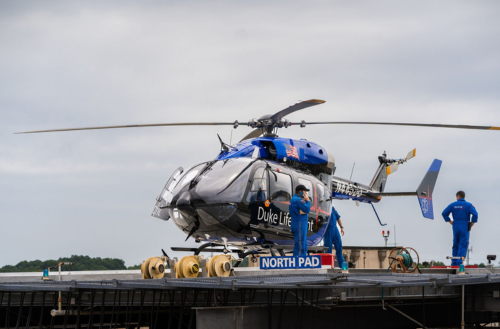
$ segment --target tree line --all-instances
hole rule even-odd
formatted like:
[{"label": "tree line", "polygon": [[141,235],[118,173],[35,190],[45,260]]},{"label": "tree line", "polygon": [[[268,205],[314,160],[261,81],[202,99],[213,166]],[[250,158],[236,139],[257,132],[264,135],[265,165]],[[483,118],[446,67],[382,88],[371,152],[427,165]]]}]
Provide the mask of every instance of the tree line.
[{"label": "tree line", "polygon": [[[444,262],[432,260],[428,262],[430,266],[431,263],[434,266],[449,266],[449,264],[445,264]],[[482,263],[478,264],[477,263],[475,264],[470,264],[473,265],[478,265],[478,268],[486,268],[486,264]],[[421,268],[423,268],[424,267],[422,263],[420,263],[418,267]]]},{"label": "tree line", "polygon": [[[94,257],[79,255],[73,255],[69,257],[62,257],[58,259],[51,259],[43,261],[39,260],[28,261],[24,260],[15,265],[6,265],[0,268],[0,272],[41,272],[49,267],[53,270],[58,268],[58,264],[61,262],[73,262],[76,264],[71,266],[71,270],[78,271],[107,270],[117,270],[136,269],[141,267],[136,265],[137,266],[126,267],[124,260],[116,258],[106,258]],[[63,266],[64,271],[68,271],[68,266]]]}]

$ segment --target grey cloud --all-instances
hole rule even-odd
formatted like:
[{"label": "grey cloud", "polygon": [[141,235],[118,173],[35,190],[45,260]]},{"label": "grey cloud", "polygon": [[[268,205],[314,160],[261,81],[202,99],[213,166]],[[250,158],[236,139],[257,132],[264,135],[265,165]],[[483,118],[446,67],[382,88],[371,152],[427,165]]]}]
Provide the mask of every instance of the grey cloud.
[{"label": "grey cloud", "polygon": [[[0,3],[0,204],[2,229],[11,233],[0,242],[0,249],[10,251],[0,257],[0,265],[27,259],[55,257],[72,253],[124,258],[130,266],[167,247],[195,245],[172,224],[149,217],[156,196],[174,169],[213,158],[219,151],[216,132],[228,141],[231,128],[156,128],[32,135],[12,135],[17,131],[51,128],[161,122],[246,120],[278,111],[300,100],[322,97],[328,103],[290,115],[290,120],[358,120],[500,125],[499,102],[499,56],[497,11],[497,1],[389,2],[228,2],[92,1],[81,4],[59,1],[49,3],[16,1]],[[353,163],[357,162],[353,179],[368,183],[377,166],[376,157],[385,150],[396,158],[417,147],[417,156],[390,178],[387,188],[393,191],[414,190],[434,157],[444,161],[435,196],[435,222],[422,219],[416,199],[386,198],[376,207],[385,222],[397,226],[397,242],[416,248],[425,259],[443,259],[451,250],[451,232],[439,217],[440,210],[452,201],[456,189],[464,188],[478,208],[481,222],[471,237],[478,261],[499,249],[494,233],[498,179],[498,132],[398,127],[333,126],[290,128],[280,135],[317,141],[336,156],[339,176],[348,177]],[[348,230],[343,244],[381,245],[380,229],[371,208],[338,201],[336,205]],[[249,133],[248,128],[241,127],[233,132],[233,142]],[[155,232],[158,237],[145,243],[148,232]]]}]

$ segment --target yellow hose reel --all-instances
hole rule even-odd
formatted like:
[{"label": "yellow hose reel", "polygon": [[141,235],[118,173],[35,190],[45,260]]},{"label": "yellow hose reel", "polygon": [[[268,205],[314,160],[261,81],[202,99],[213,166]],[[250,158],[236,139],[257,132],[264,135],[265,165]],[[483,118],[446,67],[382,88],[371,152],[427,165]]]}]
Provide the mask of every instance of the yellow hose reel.
[{"label": "yellow hose reel", "polygon": [[176,262],[175,266],[176,278],[193,278],[198,277],[200,267],[199,263],[201,259],[201,256],[195,255],[193,256],[186,256],[180,259],[180,261]]},{"label": "yellow hose reel", "polygon": [[206,269],[209,277],[218,277],[216,276],[226,277],[231,274],[232,266],[231,262],[234,258],[230,255],[216,255],[207,262]]},{"label": "yellow hose reel", "polygon": [[165,264],[167,261],[167,257],[163,256],[159,257],[151,257],[146,260],[141,266],[142,279],[160,279],[164,277],[165,271]]}]

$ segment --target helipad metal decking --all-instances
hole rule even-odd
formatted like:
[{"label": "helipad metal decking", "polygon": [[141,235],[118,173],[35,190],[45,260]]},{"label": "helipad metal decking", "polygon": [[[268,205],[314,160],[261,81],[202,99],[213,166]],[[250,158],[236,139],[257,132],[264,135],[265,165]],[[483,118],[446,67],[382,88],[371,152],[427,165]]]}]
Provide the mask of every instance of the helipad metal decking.
[{"label": "helipad metal decking", "polygon": [[[10,276],[10,282],[1,282],[5,277],[0,277],[0,324],[6,327],[45,328],[139,327],[162,328],[253,328],[257,326],[265,328],[314,328],[333,323],[348,328],[383,328],[452,327],[460,324],[463,299],[467,323],[483,323],[496,322],[500,306],[500,275],[490,270],[478,270],[465,275],[449,274],[454,271],[427,271],[423,274],[398,274],[369,271],[345,274],[325,270],[283,271],[279,274],[270,275],[262,271],[247,270],[228,277],[180,279],[166,278],[155,280],[119,278],[137,274],[128,272],[115,275],[116,279],[111,279],[109,273],[102,276],[74,272],[63,277],[64,281],[46,281],[40,280],[20,281]],[[62,298],[61,311],[49,313],[59,308],[57,301],[60,291]],[[83,277],[87,279],[70,280]]]}]

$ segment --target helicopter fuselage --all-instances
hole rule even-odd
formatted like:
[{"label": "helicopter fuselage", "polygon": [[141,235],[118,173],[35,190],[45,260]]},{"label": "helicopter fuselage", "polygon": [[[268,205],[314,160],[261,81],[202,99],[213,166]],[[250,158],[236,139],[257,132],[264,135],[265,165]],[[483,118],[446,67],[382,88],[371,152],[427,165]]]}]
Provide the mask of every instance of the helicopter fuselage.
[{"label": "helicopter fuselage", "polygon": [[374,191],[369,187],[332,176],[334,169],[334,158],[319,145],[305,140],[296,141],[291,139],[272,137],[260,137],[223,149],[216,159],[198,164],[187,170],[177,169],[167,183],[158,199],[152,216],[166,220],[171,219],[177,227],[189,236],[201,241],[221,242],[224,237],[230,244],[259,244],[269,242],[280,245],[293,245],[293,237],[290,225],[289,203],[297,185],[304,185],[310,189],[311,207],[308,220],[308,245],[317,245],[322,239],[328,225],[337,225],[330,222],[331,206],[331,199],[351,199],[363,202],[378,202],[379,198],[370,197],[369,193]]}]

